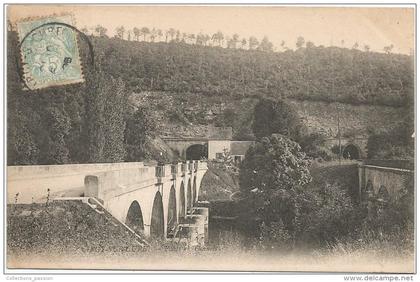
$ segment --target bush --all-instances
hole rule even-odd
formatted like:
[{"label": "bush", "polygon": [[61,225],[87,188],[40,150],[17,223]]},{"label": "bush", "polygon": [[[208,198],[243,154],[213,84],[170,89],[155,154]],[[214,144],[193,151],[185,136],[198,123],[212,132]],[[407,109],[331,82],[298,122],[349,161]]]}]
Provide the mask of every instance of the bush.
[{"label": "bush", "polygon": [[279,100],[262,98],[254,108],[254,121],[252,126],[253,132],[257,139],[269,136],[272,134],[281,134],[295,141],[299,141],[302,137],[305,131],[304,125],[302,124],[296,111],[284,100]]},{"label": "bush", "polygon": [[322,160],[329,161],[333,158],[330,150],[326,147],[326,143],[327,139],[326,136],[320,133],[310,133],[309,135],[305,135],[301,140],[299,143],[301,146],[304,152],[310,157],[314,159],[318,159],[321,158]]}]

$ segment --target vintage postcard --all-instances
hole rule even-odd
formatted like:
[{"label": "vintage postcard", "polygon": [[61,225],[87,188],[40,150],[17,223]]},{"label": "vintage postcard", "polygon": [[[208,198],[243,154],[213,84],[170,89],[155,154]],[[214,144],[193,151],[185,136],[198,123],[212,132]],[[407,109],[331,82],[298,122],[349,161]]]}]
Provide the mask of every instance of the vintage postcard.
[{"label": "vintage postcard", "polygon": [[5,252],[7,271],[31,269],[80,271],[89,270],[250,271],[399,274],[410,280],[415,272],[415,85],[415,6],[372,6],[192,5],[49,5],[5,5],[7,25],[5,33],[6,59],[7,139]]}]

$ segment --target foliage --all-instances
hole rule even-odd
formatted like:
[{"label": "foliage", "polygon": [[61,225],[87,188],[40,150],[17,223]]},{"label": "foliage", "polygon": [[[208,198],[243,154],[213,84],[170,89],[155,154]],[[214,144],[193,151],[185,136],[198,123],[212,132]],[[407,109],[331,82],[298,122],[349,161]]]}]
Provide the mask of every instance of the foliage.
[{"label": "foliage", "polygon": [[[248,97],[264,94],[277,98],[288,98],[331,102],[335,101],[354,104],[367,104],[397,106],[404,105],[413,99],[413,68],[412,57],[395,54],[385,54],[333,47],[312,46],[308,48],[302,47],[295,51],[289,50],[282,52],[267,52],[258,50],[253,38],[249,40],[250,50],[228,49],[188,44],[181,42],[130,42],[123,40],[94,37],[92,42],[96,49],[117,57],[121,68],[111,64],[105,70],[123,78],[132,91],[145,90],[199,93],[203,95],[214,95]],[[218,45],[219,37],[214,37],[215,45]],[[331,92],[332,80],[336,88]]]},{"label": "foliage", "polygon": [[301,195],[299,187],[311,181],[311,177],[308,169],[309,161],[305,159],[305,154],[300,150],[300,146],[286,137],[281,135],[274,134],[269,137],[263,137],[261,141],[250,147],[241,166],[240,175],[240,188],[243,193],[248,193],[255,194],[257,198],[253,203],[257,212],[266,226],[271,226],[271,222],[277,222],[281,221],[284,225],[288,233],[294,238],[297,231],[296,220],[300,210],[298,201]]},{"label": "foliage", "polygon": [[269,136],[274,133],[281,134],[295,141],[299,141],[301,139],[305,129],[296,112],[292,107],[283,100],[278,100],[263,98],[256,105],[254,109],[254,121],[252,126],[254,134],[257,139],[267,136]]},{"label": "foliage", "polygon": [[224,148],[222,153],[220,157],[218,159],[214,160],[215,165],[220,169],[227,171],[233,174],[238,174],[239,167],[238,169],[237,165],[231,155],[229,149],[225,148]]},{"label": "foliage", "polygon": [[308,169],[309,163],[305,155],[301,150],[299,145],[286,137],[278,134],[274,134],[269,137],[264,137],[258,142],[251,146],[248,151],[244,160],[241,165],[240,177],[241,191],[248,192],[254,189],[262,191],[289,190],[307,183],[311,180],[310,174]]},{"label": "foliage", "polygon": [[413,133],[415,129],[414,124],[414,117],[413,106],[411,106],[403,120],[387,131],[383,131],[371,130],[368,140],[367,146],[368,158],[385,159],[393,159],[395,158],[400,159],[404,158],[409,159],[414,159],[414,142]]},{"label": "foliage", "polygon": [[116,79],[107,75],[99,69],[92,75],[91,79],[88,83],[88,88],[89,94],[85,96],[85,105],[86,109],[85,118],[83,122],[84,128],[84,135],[87,147],[86,162],[122,162],[125,158],[124,138],[125,120],[124,114],[127,106],[128,97],[124,84],[121,79]]},{"label": "foliage", "polygon": [[[19,80],[17,65],[13,63],[18,55],[16,50],[9,48],[8,53],[9,64],[8,87],[8,164],[14,165],[35,164],[57,164],[91,162],[116,162],[125,160],[124,136],[125,122],[125,115],[128,103],[128,97],[124,82],[103,71],[105,57],[99,52],[96,57],[96,64],[84,70],[86,83],[55,87],[51,87],[34,91],[23,90]],[[16,34],[12,32],[8,34],[10,43],[17,42]],[[99,27],[98,31],[104,32]]]},{"label": "foliage", "polygon": [[[134,91],[170,91],[180,93],[193,93],[199,96],[253,100],[257,97],[266,96],[277,100],[283,98],[306,100],[335,101],[354,104],[368,104],[398,106],[413,103],[413,67],[411,57],[397,54],[383,54],[332,47],[302,47],[295,51],[269,52],[258,50],[260,44],[256,38],[246,40],[251,50],[227,49],[205,46],[205,35],[200,36],[201,43],[195,46],[184,43],[190,36],[179,35],[175,29],[167,35],[171,41],[154,43],[129,41],[106,37],[104,28],[96,25],[90,38],[95,56],[95,66],[90,66],[82,55],[86,83],[47,88],[35,91],[23,91],[16,63],[20,55],[15,47],[18,42],[16,32],[8,31],[7,69],[8,145],[8,165],[121,161],[127,160],[124,146],[125,124],[128,101],[126,95]],[[250,119],[238,121],[228,111],[221,124],[234,120],[235,137],[250,140],[254,138],[249,130]],[[158,30],[141,33],[139,28],[138,35],[133,31],[133,37],[151,38],[152,32],[158,37]],[[226,37],[220,31],[211,40],[215,45],[222,44]],[[129,31],[120,26],[117,30],[124,39]],[[88,53],[86,44],[80,44],[80,55]],[[336,86],[335,94],[329,91],[332,79]],[[178,119],[183,119],[183,114],[175,113]],[[396,146],[395,155],[401,146]],[[59,134],[54,128],[62,130]]]},{"label": "foliage", "polygon": [[303,151],[310,157],[315,159],[320,158],[329,162],[332,158],[330,151],[327,147],[326,144],[327,139],[326,136],[320,133],[315,132],[307,135],[303,136],[299,142],[301,146]]},{"label": "foliage", "polygon": [[128,116],[125,131],[125,144],[127,152],[127,161],[140,161],[144,159],[148,156],[148,153],[146,145],[148,138],[146,137],[154,137],[156,125],[154,121],[151,117],[147,109],[140,107],[133,114]]}]

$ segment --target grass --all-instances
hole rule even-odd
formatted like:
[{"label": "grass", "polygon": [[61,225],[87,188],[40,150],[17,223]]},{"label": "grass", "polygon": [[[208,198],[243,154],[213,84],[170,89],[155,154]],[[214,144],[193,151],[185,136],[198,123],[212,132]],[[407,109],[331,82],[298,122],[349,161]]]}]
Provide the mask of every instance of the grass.
[{"label": "grass", "polygon": [[34,204],[26,205],[20,204],[7,206],[8,217],[7,218],[7,232],[8,254],[22,253],[33,254],[42,253],[46,254],[50,253],[61,254],[84,254],[110,252],[136,252],[143,249],[137,240],[122,226],[116,223],[109,217],[97,213],[86,204],[76,201],[55,201],[48,204]]}]

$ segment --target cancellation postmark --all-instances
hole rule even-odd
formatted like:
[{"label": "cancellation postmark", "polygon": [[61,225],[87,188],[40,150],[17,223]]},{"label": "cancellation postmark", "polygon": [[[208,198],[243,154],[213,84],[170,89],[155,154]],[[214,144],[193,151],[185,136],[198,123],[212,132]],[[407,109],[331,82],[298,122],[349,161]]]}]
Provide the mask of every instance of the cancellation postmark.
[{"label": "cancellation postmark", "polygon": [[83,71],[80,60],[76,33],[72,26],[72,18],[69,14],[63,16],[53,16],[45,18],[28,20],[17,23],[17,29],[19,36],[21,57],[23,68],[23,80],[26,88],[33,90],[54,86],[84,82]]}]

